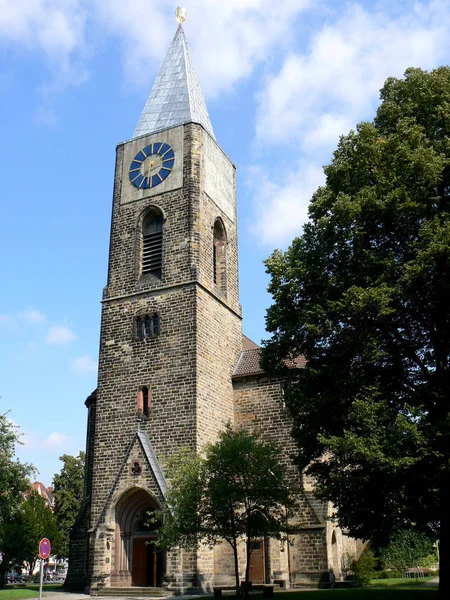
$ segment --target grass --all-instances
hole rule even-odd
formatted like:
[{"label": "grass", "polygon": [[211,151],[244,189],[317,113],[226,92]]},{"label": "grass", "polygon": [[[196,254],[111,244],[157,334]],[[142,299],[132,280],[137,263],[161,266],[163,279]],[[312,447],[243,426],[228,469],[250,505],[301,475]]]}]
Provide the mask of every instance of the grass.
[{"label": "grass", "polygon": [[[407,600],[437,600],[437,587],[423,587],[424,580],[411,580],[393,579],[385,580],[379,579],[374,581],[369,587],[363,588],[324,590],[292,591],[280,592],[276,594],[280,600]],[[24,600],[38,597],[39,586],[34,583],[23,588],[15,588],[9,587],[0,591],[0,600]],[[44,586],[44,591],[55,591],[61,589],[61,584],[48,584]],[[263,600],[262,593],[252,593],[249,600]],[[227,594],[223,596],[224,600],[234,597]],[[212,597],[205,597],[204,600],[212,599]]]},{"label": "grass", "polygon": [[[7,588],[0,590],[0,600],[25,600],[31,598],[37,598],[39,594],[39,584],[27,584],[27,587],[18,587],[8,586]],[[47,584],[43,586],[43,591],[57,591],[61,589],[62,585],[60,584]]]},{"label": "grass", "polygon": [[38,592],[30,589],[24,588],[17,588],[15,589],[10,587],[0,590],[0,600],[18,600],[30,598],[34,598],[38,596]]},{"label": "grass", "polygon": [[404,586],[415,586],[420,587],[423,583],[431,580],[433,576],[428,576],[419,579],[411,578],[405,579],[401,578],[383,579],[375,579],[371,580],[370,585],[378,587],[381,586],[385,587],[397,586],[403,587]]},{"label": "grass", "polygon": [[[283,600],[410,600],[437,600],[437,587],[424,587],[422,583],[432,578],[424,578],[419,584],[417,580],[389,579],[383,580],[373,580],[374,585],[364,588],[336,589],[332,590],[289,591],[275,593],[280,600],[282,595]],[[250,594],[250,600],[262,600],[263,596],[259,593]],[[224,595],[225,600],[228,597]],[[229,599],[234,596],[228,596]]]}]

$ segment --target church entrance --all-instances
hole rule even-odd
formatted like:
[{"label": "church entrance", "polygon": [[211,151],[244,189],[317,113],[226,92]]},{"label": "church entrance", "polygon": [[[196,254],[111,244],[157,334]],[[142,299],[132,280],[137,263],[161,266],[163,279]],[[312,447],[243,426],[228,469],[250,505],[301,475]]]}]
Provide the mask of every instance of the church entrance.
[{"label": "church entrance", "polygon": [[132,585],[140,587],[160,587],[162,582],[162,553],[157,550],[151,539],[143,537],[133,537],[132,581]]},{"label": "church entrance", "polygon": [[249,577],[251,582],[255,584],[260,583],[265,583],[265,563],[264,540],[254,540],[252,543],[252,550],[250,560],[250,570]]},{"label": "church entrance", "polygon": [[120,499],[116,507],[116,532],[111,583],[112,587],[160,587],[162,583],[162,575],[164,571],[165,554],[158,549],[154,542],[158,539],[158,528],[153,524],[149,524],[149,514],[159,508],[157,502],[149,493],[142,489],[134,489]]}]

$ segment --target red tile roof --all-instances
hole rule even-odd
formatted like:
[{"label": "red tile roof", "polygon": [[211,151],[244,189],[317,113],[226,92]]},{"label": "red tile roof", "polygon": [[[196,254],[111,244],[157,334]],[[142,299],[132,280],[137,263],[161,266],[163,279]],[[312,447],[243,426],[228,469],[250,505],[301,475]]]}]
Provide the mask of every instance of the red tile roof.
[{"label": "red tile roof", "polygon": [[[233,378],[240,377],[262,374],[264,373],[260,366],[261,348],[244,335],[243,338],[243,350],[240,355],[232,374]],[[290,368],[304,368],[306,365],[306,361],[305,357],[300,355],[294,359],[286,361],[287,366]]]}]

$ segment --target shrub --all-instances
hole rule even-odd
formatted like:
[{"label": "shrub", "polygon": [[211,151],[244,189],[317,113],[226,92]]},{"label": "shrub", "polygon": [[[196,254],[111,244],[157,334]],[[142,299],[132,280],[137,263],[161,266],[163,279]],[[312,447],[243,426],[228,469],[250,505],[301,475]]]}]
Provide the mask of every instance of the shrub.
[{"label": "shrub", "polygon": [[361,554],[358,559],[354,558],[350,560],[350,569],[353,574],[354,579],[363,586],[368,584],[376,575],[377,560],[373,552],[367,547]]}]

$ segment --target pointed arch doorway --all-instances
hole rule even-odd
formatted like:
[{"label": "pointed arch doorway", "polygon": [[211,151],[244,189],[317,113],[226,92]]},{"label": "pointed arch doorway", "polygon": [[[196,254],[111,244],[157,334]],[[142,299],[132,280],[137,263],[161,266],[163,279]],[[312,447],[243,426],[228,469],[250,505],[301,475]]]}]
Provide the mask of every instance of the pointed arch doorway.
[{"label": "pointed arch doorway", "polygon": [[116,523],[115,550],[113,560],[112,585],[119,587],[135,586],[140,587],[160,587],[162,583],[162,577],[165,565],[165,555],[154,543],[158,537],[158,531],[146,525],[149,512],[159,509],[159,505],[155,498],[143,489],[134,489],[124,495],[117,504],[115,511]]}]

